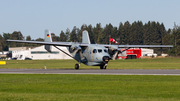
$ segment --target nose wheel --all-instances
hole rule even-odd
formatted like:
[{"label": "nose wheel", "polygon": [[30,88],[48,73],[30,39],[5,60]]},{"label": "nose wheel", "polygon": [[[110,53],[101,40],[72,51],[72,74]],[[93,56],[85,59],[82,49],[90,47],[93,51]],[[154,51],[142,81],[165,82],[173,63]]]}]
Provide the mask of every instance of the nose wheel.
[{"label": "nose wheel", "polygon": [[76,70],[79,69],[79,64],[75,64],[75,68]]}]

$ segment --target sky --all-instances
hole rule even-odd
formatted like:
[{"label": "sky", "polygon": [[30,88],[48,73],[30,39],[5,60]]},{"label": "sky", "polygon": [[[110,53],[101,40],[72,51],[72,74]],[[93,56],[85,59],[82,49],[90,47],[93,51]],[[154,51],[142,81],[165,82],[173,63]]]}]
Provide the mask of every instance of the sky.
[{"label": "sky", "polygon": [[24,37],[30,35],[31,39],[44,38],[44,29],[48,29],[57,36],[59,36],[60,32],[63,31],[65,32],[68,27],[71,31],[75,25],[78,29],[84,24],[89,25],[91,24],[94,28],[98,22],[102,24],[100,25],[104,28],[107,24],[111,23],[114,27],[118,27],[121,21],[123,23],[127,21],[131,23],[135,21],[141,21],[146,24],[149,21],[155,21],[161,23],[163,23],[167,31],[170,27],[172,29],[174,25],[174,21],[178,25],[180,25],[180,14],[179,12],[180,8],[179,3],[180,5],[180,0],[0,0],[0,34],[7,33],[12,33],[15,31],[21,31]]}]

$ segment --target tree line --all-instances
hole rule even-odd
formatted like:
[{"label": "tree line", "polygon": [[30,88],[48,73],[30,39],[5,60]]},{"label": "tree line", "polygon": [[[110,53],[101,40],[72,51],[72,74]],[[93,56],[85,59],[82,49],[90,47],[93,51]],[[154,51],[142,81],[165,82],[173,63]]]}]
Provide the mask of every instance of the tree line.
[{"label": "tree line", "polygon": [[[75,26],[73,28],[71,32],[68,28],[67,28],[65,32],[61,31],[59,35],[56,36],[53,32],[51,35],[52,35],[52,39],[53,41],[72,42],[81,42],[82,40],[82,31],[87,30],[89,34],[90,40],[92,44],[109,44],[109,37],[111,37],[115,39],[120,43],[118,44],[133,45],[173,45],[174,47],[170,49],[166,48],[154,48],[155,52],[159,54],[163,53],[167,53],[173,56],[177,56],[180,55],[180,27],[177,25],[175,23],[173,29],[168,29],[167,31],[163,23],[156,22],[154,21],[150,21],[146,23],[144,25],[142,21],[136,21],[131,24],[128,20],[124,23],[120,22],[119,26],[117,27],[114,26],[110,23],[105,25],[107,26],[103,27],[102,27],[101,23],[97,23],[96,26],[89,25],[83,24],[80,29]],[[23,47],[21,46],[33,47],[40,46],[36,44],[20,43],[8,42],[4,41],[8,39],[20,40],[24,40],[33,41],[31,40],[38,41],[43,41],[42,37],[34,40],[29,35],[25,38],[20,31],[15,31],[12,33],[3,33],[3,36],[0,35],[0,51],[7,51],[9,47]]]}]

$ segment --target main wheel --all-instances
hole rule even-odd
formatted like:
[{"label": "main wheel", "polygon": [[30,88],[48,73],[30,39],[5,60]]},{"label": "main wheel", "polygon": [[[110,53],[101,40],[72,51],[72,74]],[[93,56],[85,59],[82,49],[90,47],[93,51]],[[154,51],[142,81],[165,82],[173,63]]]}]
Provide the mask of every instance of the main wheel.
[{"label": "main wheel", "polygon": [[100,69],[103,69],[103,65],[102,66],[101,64]]},{"label": "main wheel", "polygon": [[103,69],[106,69],[107,65],[105,65],[104,64]]},{"label": "main wheel", "polygon": [[75,64],[75,68],[76,70],[79,69],[79,64]]}]

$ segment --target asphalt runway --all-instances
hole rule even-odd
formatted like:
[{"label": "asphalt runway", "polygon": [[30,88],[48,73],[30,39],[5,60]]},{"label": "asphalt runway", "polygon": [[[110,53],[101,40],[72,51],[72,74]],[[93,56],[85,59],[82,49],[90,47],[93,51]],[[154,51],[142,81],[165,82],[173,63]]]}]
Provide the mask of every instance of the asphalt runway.
[{"label": "asphalt runway", "polygon": [[158,70],[154,69],[108,69],[104,70],[96,69],[88,69],[90,70],[84,69],[75,70],[73,69],[0,69],[0,74],[96,74],[113,75],[180,75],[180,70],[162,70],[156,69]]}]

